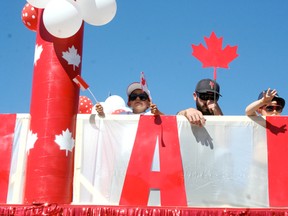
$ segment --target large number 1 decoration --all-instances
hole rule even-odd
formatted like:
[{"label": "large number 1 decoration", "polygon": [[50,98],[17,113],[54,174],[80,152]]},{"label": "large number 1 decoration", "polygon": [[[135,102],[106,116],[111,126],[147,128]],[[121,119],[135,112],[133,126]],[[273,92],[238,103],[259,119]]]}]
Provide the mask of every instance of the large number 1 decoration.
[{"label": "large number 1 decoration", "polygon": [[22,20],[27,27],[37,32],[34,61],[34,68],[32,90],[30,111],[31,117],[30,129],[27,144],[27,161],[26,176],[24,196],[24,203],[71,203],[72,199],[73,163],[74,155],[76,116],[77,116],[79,94],[79,87],[72,81],[76,76],[81,74],[82,50],[84,24],[83,20],[93,25],[103,25],[112,20],[116,13],[116,4],[115,0],[85,0],[81,1],[59,0],[29,0],[22,12]]}]

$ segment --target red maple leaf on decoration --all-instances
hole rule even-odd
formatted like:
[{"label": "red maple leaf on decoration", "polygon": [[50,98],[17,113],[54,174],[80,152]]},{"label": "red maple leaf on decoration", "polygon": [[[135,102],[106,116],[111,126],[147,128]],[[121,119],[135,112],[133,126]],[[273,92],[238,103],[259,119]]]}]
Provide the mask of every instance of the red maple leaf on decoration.
[{"label": "red maple leaf on decoration", "polygon": [[228,64],[232,61],[238,56],[237,51],[237,46],[232,47],[229,45],[222,49],[222,43],[223,39],[222,37],[218,38],[216,36],[214,32],[212,32],[210,36],[210,38],[204,37],[204,39],[207,45],[207,49],[201,44],[200,43],[197,47],[196,45],[192,45],[193,52],[192,53],[193,56],[203,63],[203,67],[226,68],[228,68]]}]

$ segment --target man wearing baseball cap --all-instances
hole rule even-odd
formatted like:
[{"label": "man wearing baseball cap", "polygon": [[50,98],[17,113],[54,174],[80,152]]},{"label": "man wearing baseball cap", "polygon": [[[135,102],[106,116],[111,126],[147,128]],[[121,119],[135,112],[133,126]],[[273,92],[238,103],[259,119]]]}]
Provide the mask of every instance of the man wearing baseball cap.
[{"label": "man wearing baseball cap", "polygon": [[285,100],[278,95],[276,89],[271,90],[269,87],[268,90],[263,91],[259,94],[258,99],[247,106],[245,111],[247,116],[255,116],[259,115],[266,116],[270,116],[281,115],[283,109],[285,105]]},{"label": "man wearing baseball cap", "polygon": [[204,125],[206,120],[203,115],[223,115],[222,111],[219,105],[218,104],[219,97],[221,96],[220,91],[220,87],[218,83],[213,80],[206,78],[208,79],[203,79],[198,82],[196,86],[195,90],[193,94],[193,97],[196,103],[196,108],[198,109],[193,108],[189,108],[178,112],[178,115],[183,115],[188,119],[190,123],[202,126]]}]

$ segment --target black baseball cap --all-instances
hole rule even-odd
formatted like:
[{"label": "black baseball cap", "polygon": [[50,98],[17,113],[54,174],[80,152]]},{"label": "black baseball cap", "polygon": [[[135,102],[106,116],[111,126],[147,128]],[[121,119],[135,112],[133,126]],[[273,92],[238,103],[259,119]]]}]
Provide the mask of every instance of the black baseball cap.
[{"label": "black baseball cap", "polygon": [[199,93],[204,93],[211,92],[216,93],[221,96],[220,92],[220,88],[219,84],[215,81],[211,79],[210,79],[206,78],[208,79],[203,79],[198,82],[196,86],[195,91]]},{"label": "black baseball cap", "polygon": [[[272,101],[276,101],[278,105],[281,105],[282,107],[283,109],[285,105],[285,100],[282,98],[278,96],[280,95],[276,94],[272,100]],[[268,91],[266,90],[263,91],[259,94],[258,99],[259,100],[263,98],[263,94],[264,94]]]}]

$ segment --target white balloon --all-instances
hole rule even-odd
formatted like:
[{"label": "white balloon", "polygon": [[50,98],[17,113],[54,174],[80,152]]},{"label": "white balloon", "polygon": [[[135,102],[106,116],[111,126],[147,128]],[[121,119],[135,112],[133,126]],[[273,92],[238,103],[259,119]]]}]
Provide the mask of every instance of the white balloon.
[{"label": "white balloon", "polygon": [[113,96],[109,96],[105,101],[105,107],[107,110],[107,112],[112,112],[112,111],[120,108],[121,107],[125,107],[125,102],[122,97],[121,97],[117,95],[111,95]]},{"label": "white balloon", "polygon": [[79,4],[83,20],[92,25],[99,26],[104,25],[108,23],[113,19],[116,14],[117,7],[116,2],[115,0],[80,0],[76,2]]},{"label": "white balloon", "polygon": [[110,114],[116,110],[120,110],[121,109],[127,111],[131,111],[131,109],[127,108],[125,104],[125,102],[123,98],[117,95],[111,95],[113,96],[109,96],[105,101],[103,108],[105,113]]},{"label": "white balloon", "polygon": [[44,7],[48,4],[49,0],[27,0],[28,3],[37,8],[46,8]]},{"label": "white balloon", "polygon": [[46,6],[44,11],[43,14],[43,22],[48,32],[56,37],[63,38],[67,38],[73,36],[79,30],[81,26],[83,21],[80,14],[78,6],[73,1],[59,0],[51,0]]},{"label": "white balloon", "polygon": [[[125,102],[123,98],[117,95],[111,95],[113,96],[109,96],[104,102],[100,102],[101,106],[102,105],[104,113],[107,114],[126,114],[133,113],[131,109],[128,106],[127,108]],[[96,103],[92,109],[92,114],[97,114],[96,107]]]}]

